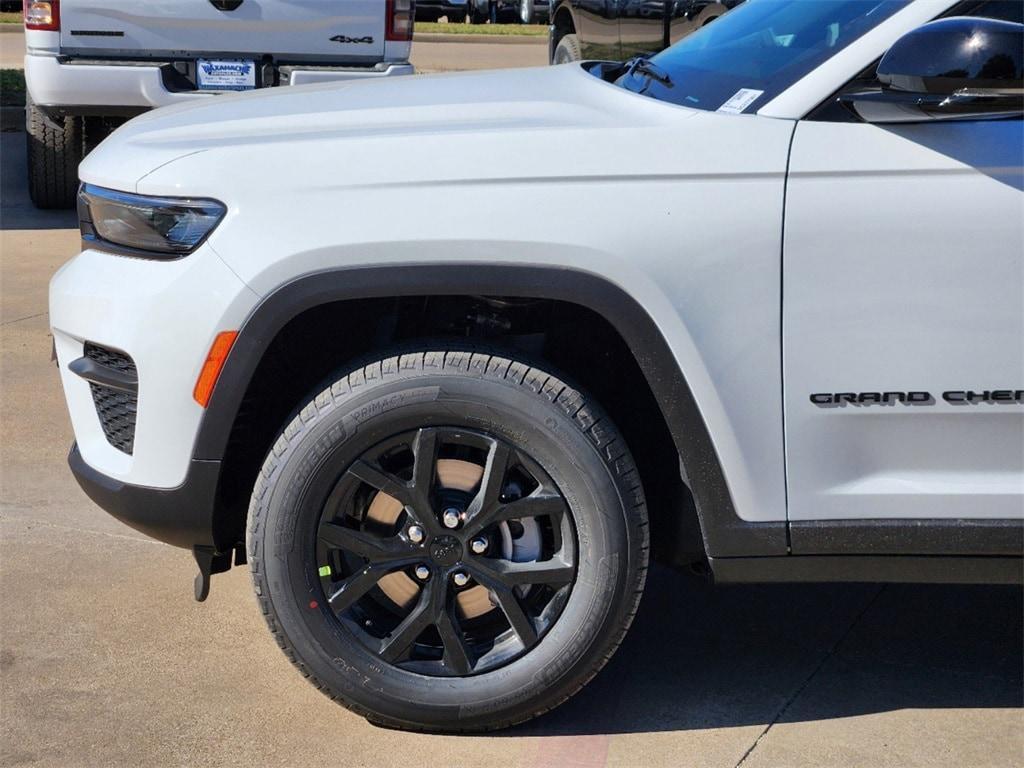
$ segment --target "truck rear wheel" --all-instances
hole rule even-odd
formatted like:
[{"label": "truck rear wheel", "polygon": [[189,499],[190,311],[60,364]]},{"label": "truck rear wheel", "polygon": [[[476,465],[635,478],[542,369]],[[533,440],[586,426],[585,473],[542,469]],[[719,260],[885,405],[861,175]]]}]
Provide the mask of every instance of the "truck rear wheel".
[{"label": "truck rear wheel", "polygon": [[82,119],[71,117],[49,119],[28,99],[26,110],[28,177],[29,194],[34,204],[40,209],[64,209],[75,207],[78,184],[78,167],[83,155],[83,140]]},{"label": "truck rear wheel", "polygon": [[305,677],[330,697],[377,723],[396,728],[450,732],[484,730],[512,725],[553,708],[580,689],[604,665],[622,639],[636,611],[645,578],[649,545],[646,507],[636,467],[620,435],[604,413],[573,388],[539,368],[480,351],[430,349],[383,359],[352,371],[308,401],[281,434],[263,464],[250,504],[248,546],[256,596],[276,641]]}]

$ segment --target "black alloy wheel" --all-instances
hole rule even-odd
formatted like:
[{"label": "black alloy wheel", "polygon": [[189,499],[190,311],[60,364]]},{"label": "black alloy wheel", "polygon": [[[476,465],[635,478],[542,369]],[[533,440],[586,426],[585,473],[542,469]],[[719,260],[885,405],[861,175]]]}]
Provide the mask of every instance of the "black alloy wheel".
[{"label": "black alloy wheel", "polygon": [[[318,528],[317,559],[326,610],[384,662],[427,675],[469,675],[494,669],[529,651],[558,616],[575,578],[575,543],[571,516],[564,498],[537,463],[502,440],[478,432],[448,428],[423,428],[394,437],[373,447],[346,469],[326,501]],[[446,479],[454,466],[470,474],[479,467],[479,481],[473,491]],[[400,509],[397,516],[383,511]]]}]

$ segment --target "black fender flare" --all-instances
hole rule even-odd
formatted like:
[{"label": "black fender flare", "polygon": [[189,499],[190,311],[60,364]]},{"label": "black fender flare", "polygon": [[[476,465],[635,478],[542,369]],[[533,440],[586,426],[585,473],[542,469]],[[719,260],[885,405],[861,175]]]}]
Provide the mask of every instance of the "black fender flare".
[{"label": "black fender flare", "polygon": [[594,274],[559,267],[517,266],[486,264],[433,264],[401,266],[372,266],[334,269],[307,274],[279,287],[264,298],[246,319],[226,360],[198,432],[192,459],[199,461],[222,461],[242,398],[267,348],[287,323],[305,311],[321,305],[345,300],[424,295],[497,295],[563,301],[580,305],[604,317],[627,342],[656,400],[675,443],[696,506],[708,555],[718,557],[786,554],[786,522],[750,523],[737,515],[714,445],[685,377],[653,319],[641,305],[623,289]]}]

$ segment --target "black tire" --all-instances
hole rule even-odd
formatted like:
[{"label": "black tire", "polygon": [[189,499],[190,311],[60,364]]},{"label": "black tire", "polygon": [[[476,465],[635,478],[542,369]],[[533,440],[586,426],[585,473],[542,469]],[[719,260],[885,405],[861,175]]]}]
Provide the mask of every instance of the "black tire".
[{"label": "black tire", "polygon": [[554,51],[552,64],[560,64],[581,61],[582,55],[578,38],[576,34],[572,33],[563,36],[559,41]]},{"label": "black tire", "polygon": [[66,209],[75,207],[78,185],[78,167],[83,155],[82,119],[68,117],[61,119],[48,120],[37,107],[28,100],[26,107],[28,182],[30,197],[37,208],[45,209]]},{"label": "black tire", "polygon": [[463,12],[453,12],[448,14],[447,18],[449,23],[466,23],[468,19],[468,10]]},{"label": "black tire", "polygon": [[478,25],[487,23],[489,19],[489,7],[484,10],[480,10],[477,4],[471,0],[471,6],[468,11],[468,20],[470,24]]},{"label": "black tire", "polygon": [[[308,401],[278,437],[261,470],[250,502],[247,545],[257,599],[275,639],[293,664],[322,692],[373,722],[393,728],[447,732],[488,730],[510,726],[550,710],[574,694],[600,670],[620,643],[636,611],[645,580],[649,544],[646,506],[636,467],[620,435],[602,411],[577,390],[539,368],[481,351],[420,351],[384,359],[351,371]],[[329,606],[322,563],[325,517],[343,482],[352,480],[368,446],[392,445],[406,429],[420,436],[444,431],[461,439],[471,431],[496,445],[503,444],[553,483],[573,528],[557,540],[573,546],[572,582],[566,584],[557,613],[533,641],[498,667],[475,673],[433,677],[388,662],[360,640],[363,622],[345,623]],[[528,464],[508,464],[496,485],[487,481],[498,462],[490,452],[474,500],[487,495],[483,487],[512,488],[505,483]],[[434,636],[444,637],[440,623],[426,625],[405,647],[410,657]],[[507,622],[506,636],[519,633],[500,596],[490,590],[490,613]],[[429,578],[452,612],[452,584],[435,569]],[[404,531],[407,519],[385,541],[411,547]],[[440,463],[435,474],[422,475],[414,459],[411,472],[413,491],[419,477],[440,478]],[[472,569],[473,556],[466,547],[456,568]],[[334,596],[369,566],[360,561]],[[440,569],[433,546],[418,556]],[[443,640],[443,658],[431,664],[448,665],[448,642]],[[432,600],[424,582],[418,606]],[[359,594],[375,595],[380,587],[375,582]],[[464,534],[471,537],[473,517],[466,517]],[[494,495],[498,506],[519,503]],[[393,634],[384,633],[379,643],[386,644]],[[391,631],[399,634],[409,618]],[[536,613],[529,624],[543,624]],[[549,562],[539,557],[533,567]]]}]

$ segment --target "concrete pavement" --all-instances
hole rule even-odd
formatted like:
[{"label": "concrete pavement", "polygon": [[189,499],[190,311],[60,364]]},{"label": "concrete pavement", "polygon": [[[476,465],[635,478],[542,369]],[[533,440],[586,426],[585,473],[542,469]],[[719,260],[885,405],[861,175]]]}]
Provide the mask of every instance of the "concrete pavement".
[{"label": "concrete pavement", "polygon": [[1016,588],[849,585],[716,587],[663,569],[654,569],[635,625],[610,665],[572,701],[534,723],[488,736],[446,737],[407,734],[377,729],[318,694],[287,662],[265,630],[244,568],[215,577],[209,602],[197,605],[190,596],[194,568],[189,553],[148,540],[95,508],[73,482],[64,460],[72,438],[49,347],[46,280],[79,246],[74,213],[35,211],[24,190],[24,133],[0,133],[0,638],[0,766],[334,765],[355,766],[508,766],[512,768],[597,768],[601,766],[1020,766],[1024,761],[1022,590]]}]

